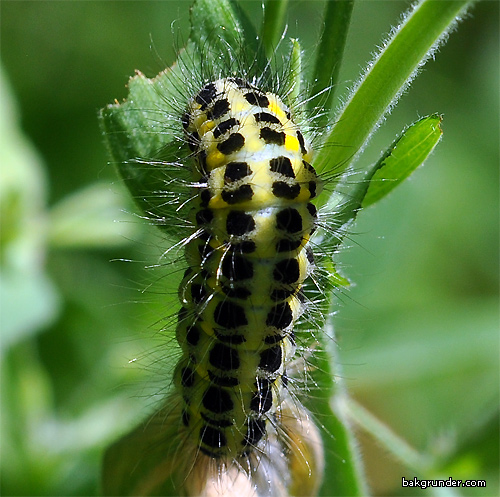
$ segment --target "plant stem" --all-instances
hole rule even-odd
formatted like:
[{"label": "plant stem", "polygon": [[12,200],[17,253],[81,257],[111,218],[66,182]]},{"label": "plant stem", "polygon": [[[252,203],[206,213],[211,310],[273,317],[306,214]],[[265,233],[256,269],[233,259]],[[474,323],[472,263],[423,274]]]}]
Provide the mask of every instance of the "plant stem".
[{"label": "plant stem", "polygon": [[[333,100],[335,85],[337,84],[341,66],[354,0],[333,0],[326,2],[323,27],[316,55],[316,61],[313,76],[313,85],[311,91],[312,98],[309,104],[310,108],[319,107],[326,109],[331,109]],[[319,95],[325,88],[330,88],[326,93]],[[328,120],[328,115],[324,115],[322,121]]]},{"label": "plant stem", "polygon": [[384,448],[388,450],[401,462],[406,466],[420,475],[424,475],[428,473],[434,462],[431,458],[421,454],[412,447],[403,439],[353,399],[347,396],[340,396],[336,398],[336,410],[344,414],[344,416],[375,438]]}]

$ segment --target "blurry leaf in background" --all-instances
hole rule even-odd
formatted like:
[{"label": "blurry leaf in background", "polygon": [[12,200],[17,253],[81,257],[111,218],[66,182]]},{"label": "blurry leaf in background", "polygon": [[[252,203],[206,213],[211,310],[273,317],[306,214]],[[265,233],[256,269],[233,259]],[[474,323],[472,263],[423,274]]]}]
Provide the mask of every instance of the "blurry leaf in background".
[{"label": "blurry leaf in background", "polygon": [[1,228],[0,251],[0,297],[1,307],[0,322],[2,331],[1,342],[2,350],[30,334],[38,332],[56,318],[59,311],[59,294],[45,271],[46,242],[47,234],[46,191],[47,183],[42,160],[19,128],[18,110],[7,81],[0,66],[0,162],[2,166],[0,173],[0,218]]},{"label": "blurry leaf in background", "polygon": [[140,229],[139,225],[129,213],[123,211],[123,197],[118,192],[114,192],[108,183],[95,183],[74,193],[58,202],[50,211],[49,242],[52,248],[105,248],[123,245],[131,238],[137,236]]},{"label": "blurry leaf in background", "polygon": [[[43,162],[21,130],[15,101],[4,75],[0,72],[0,198],[1,229],[0,250],[0,297],[2,413],[1,417],[2,451],[2,494],[51,495],[55,493],[73,493],[80,485],[88,489],[96,486],[97,460],[94,455],[94,470],[84,472],[85,461],[107,435],[132,417],[131,403],[127,402],[129,415],[123,416],[119,401],[112,397],[101,404],[91,404],[79,416],[69,418],[56,412],[57,391],[49,368],[45,367],[34,336],[44,341],[48,334],[44,332],[67,312],[69,296],[64,288],[58,289],[49,275],[54,247],[65,248],[97,246],[101,248],[126,242],[125,233],[129,236],[137,232],[138,223],[114,224],[123,208],[110,191],[109,185],[94,185],[62,201],[50,213],[47,207],[47,179]],[[53,365],[63,350],[64,339],[58,338],[58,350],[50,357]],[[70,377],[70,368],[66,368],[59,378]],[[71,388],[74,395],[77,383],[73,382]],[[89,474],[94,483],[88,486]],[[85,366],[85,376],[91,367]],[[85,319],[86,327],[92,323]],[[83,287],[81,278],[78,287]]]}]

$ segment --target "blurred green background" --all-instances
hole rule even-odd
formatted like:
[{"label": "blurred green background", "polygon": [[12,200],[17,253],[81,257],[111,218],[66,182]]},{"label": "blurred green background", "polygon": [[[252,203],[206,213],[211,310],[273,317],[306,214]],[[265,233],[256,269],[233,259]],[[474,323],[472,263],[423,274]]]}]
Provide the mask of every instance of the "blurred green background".
[{"label": "blurred green background", "polygon": [[[162,237],[134,214],[135,210],[108,160],[97,120],[97,110],[116,99],[126,98],[126,81],[136,68],[152,77],[175,59],[175,49],[187,38],[189,1],[59,2],[1,1],[0,158],[0,201],[2,224],[0,251],[2,433],[1,495],[95,495],[98,491],[100,461],[104,448],[150,412],[157,394],[170,383],[166,368],[151,365],[151,353],[163,364],[176,356],[157,334],[175,308],[175,277],[170,282],[169,268],[144,269],[161,261]],[[374,162],[404,125],[432,112],[444,113],[444,139],[423,168],[379,205],[362,213],[339,258],[343,272],[356,284],[338,300],[337,337],[345,380],[352,395],[417,449],[442,457],[447,463],[440,471],[447,477],[487,479],[487,489],[460,492],[464,495],[498,495],[499,416],[498,229],[499,4],[493,1],[479,3],[428,64],[372,141],[361,162]],[[355,6],[338,94],[343,96],[409,2],[360,1]],[[402,495],[401,476],[413,477],[367,437],[360,433],[368,480],[377,495]],[[288,17],[288,36],[299,37],[307,51],[313,47],[320,25],[322,2],[291,2]],[[241,2],[256,19],[260,18],[260,2]],[[404,495],[423,493],[419,488]]]}]

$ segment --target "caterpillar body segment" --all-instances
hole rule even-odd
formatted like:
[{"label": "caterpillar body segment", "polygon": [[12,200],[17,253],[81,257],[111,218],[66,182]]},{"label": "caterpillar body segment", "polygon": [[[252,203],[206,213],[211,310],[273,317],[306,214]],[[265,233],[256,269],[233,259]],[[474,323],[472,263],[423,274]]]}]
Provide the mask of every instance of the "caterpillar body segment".
[{"label": "caterpillar body segment", "polygon": [[224,462],[241,458],[264,460],[267,449],[278,446],[272,441],[289,421],[292,401],[287,392],[287,368],[295,353],[294,325],[304,309],[300,294],[302,285],[315,264],[307,245],[316,225],[317,211],[311,200],[320,192],[321,184],[311,164],[312,150],[293,121],[290,111],[277,95],[264,92],[241,78],[225,78],[208,83],[193,97],[182,119],[185,135],[193,156],[192,179],[196,192],[190,217],[195,229],[184,249],[188,266],[179,289],[180,308],[176,333],[183,354],[174,373],[176,386],[182,397],[182,428],[191,445],[207,458]]}]

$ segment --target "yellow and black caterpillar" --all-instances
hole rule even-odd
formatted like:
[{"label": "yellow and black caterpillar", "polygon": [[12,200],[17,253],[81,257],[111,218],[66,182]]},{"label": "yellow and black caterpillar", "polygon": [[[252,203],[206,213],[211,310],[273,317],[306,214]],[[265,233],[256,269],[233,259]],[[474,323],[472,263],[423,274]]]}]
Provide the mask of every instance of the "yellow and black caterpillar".
[{"label": "yellow and black caterpillar", "polygon": [[[120,167],[124,180],[148,218],[172,240],[165,252],[175,265],[182,258],[186,268],[177,292],[181,306],[167,318],[164,337],[174,331],[181,351],[172,376],[161,388],[172,388],[157,412],[108,451],[105,459],[107,493],[137,495],[213,495],[264,496],[315,495],[321,485],[325,463],[320,432],[298,397],[307,396],[311,353],[316,341],[314,334],[325,320],[314,299],[328,288],[314,280],[310,286],[307,279],[321,263],[321,253],[313,257],[310,239],[320,223],[316,206],[311,202],[322,192],[324,179],[312,168],[311,119],[315,117],[305,107],[298,77],[293,81],[291,67],[285,67],[280,78],[270,66],[257,73],[236,65],[233,71],[225,67],[207,74],[185,52],[176,64],[143,87],[156,104],[147,110],[139,109],[131,96],[121,117],[141,121],[140,140],[128,133],[130,149],[119,147],[124,159]],[[135,447],[131,473],[121,455],[131,445]],[[121,122],[111,120],[118,126],[107,135],[111,141],[121,142]],[[139,73],[131,82],[146,80]]]},{"label": "yellow and black caterpillar", "polygon": [[289,110],[275,94],[263,92],[243,79],[232,77],[208,83],[195,95],[181,120],[193,155],[192,182],[197,191],[191,213],[194,231],[184,249],[188,266],[179,289],[180,309],[176,333],[183,355],[176,368],[175,382],[183,398],[182,421],[189,440],[205,454],[214,458],[243,456],[265,445],[269,425],[274,431],[281,422],[282,404],[287,388],[287,368],[295,352],[294,324],[302,312],[301,287],[314,264],[312,254],[307,245],[316,223],[316,207],[310,202],[320,190],[321,183],[310,163],[312,151],[294,122]]},{"label": "yellow and black caterpillar", "polygon": [[[342,405],[346,393],[334,380],[341,377],[332,338],[333,296],[348,285],[333,260],[359,211],[383,198],[424,160],[440,139],[439,115],[424,117],[403,131],[376,163],[356,170],[351,166],[402,89],[387,84],[387,66],[400,73],[400,81],[408,81],[418,66],[410,67],[400,50],[402,64],[386,62],[399,51],[388,51],[394,41],[405,48],[408,34],[421,31],[403,28],[410,23],[418,27],[419,5],[394,33],[334,118],[332,96],[342,55],[328,48],[344,42],[353,2],[325,2],[325,28],[338,13],[344,30],[323,29],[309,85],[299,41],[292,39],[289,52],[279,64],[282,51],[267,21],[275,17],[274,2],[267,2],[261,34],[235,2],[220,0],[197,0],[191,10],[191,33],[176,62],[152,80],[139,73],[130,80],[128,101],[107,106],[100,114],[111,154],[123,179],[147,219],[162,229],[167,244],[161,261],[188,266],[168,293],[179,299],[161,331],[162,348],[180,355],[169,366],[168,381],[158,375],[167,394],[152,416],[107,450],[104,465],[104,490],[107,495],[161,495],[283,497],[331,493],[332,484],[338,495],[366,494],[353,440]],[[330,439],[326,451],[307,407],[309,401],[319,426]],[[174,330],[180,351],[170,339]],[[311,141],[317,152],[314,163]]]}]

